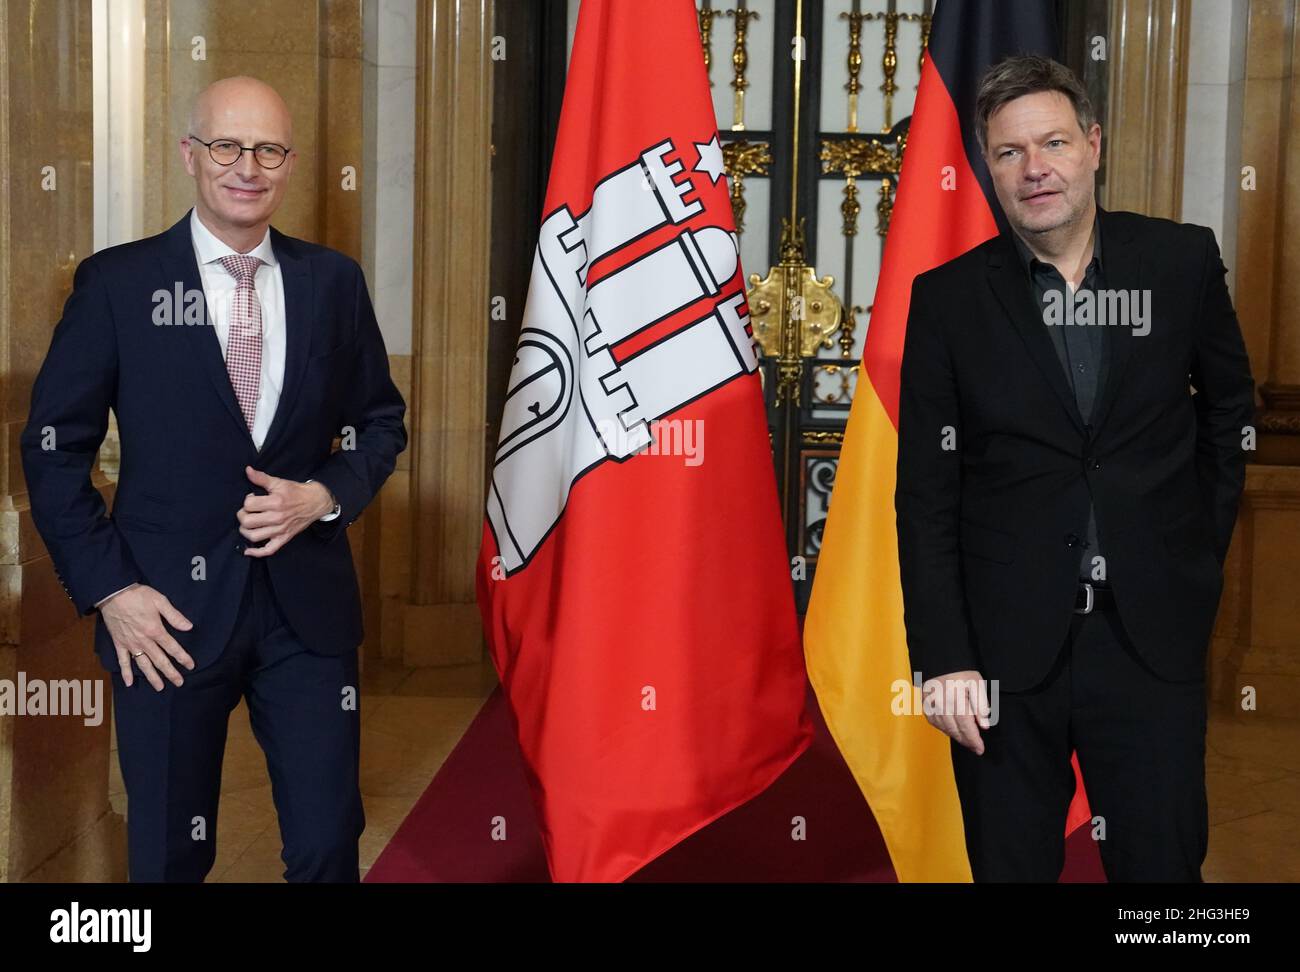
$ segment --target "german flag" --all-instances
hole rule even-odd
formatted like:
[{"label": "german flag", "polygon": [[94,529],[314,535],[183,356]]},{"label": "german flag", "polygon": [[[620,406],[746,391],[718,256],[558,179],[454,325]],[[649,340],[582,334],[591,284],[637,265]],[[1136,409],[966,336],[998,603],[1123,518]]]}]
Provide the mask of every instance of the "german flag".
[{"label": "german flag", "polygon": [[[1015,53],[1057,57],[1054,5],[1050,0],[940,0],[936,7],[859,374],[805,626],[804,645],[809,675],[830,731],[863,792],[882,831],[898,877],[903,881],[971,881],[948,738],[927,723],[922,713],[902,714],[899,698],[908,698],[912,679],[905,636],[894,501],[897,457],[900,372],[912,279],[995,236],[1006,224],[975,137],[974,110],[979,79],[990,66]],[[1067,834],[1089,817],[1076,760],[1076,792],[1066,825]]]}]

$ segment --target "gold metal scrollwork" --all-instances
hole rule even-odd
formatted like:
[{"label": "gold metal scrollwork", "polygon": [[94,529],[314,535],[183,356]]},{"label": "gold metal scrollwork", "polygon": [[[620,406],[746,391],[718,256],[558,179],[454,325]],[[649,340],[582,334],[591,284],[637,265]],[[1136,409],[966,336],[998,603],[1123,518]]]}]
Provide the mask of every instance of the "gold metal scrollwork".
[{"label": "gold metal scrollwork", "polygon": [[814,357],[820,349],[833,347],[832,338],[841,325],[843,307],[832,289],[834,281],[832,276],[818,277],[805,260],[804,222],[802,218],[795,225],[784,218],[781,246],[781,262],[765,276],[750,274],[749,306],[754,335],[765,356],[777,358],[777,385],[773,396],[775,404],[797,403],[804,358]]},{"label": "gold metal scrollwork", "polygon": [[745,216],[747,205],[744,194],[744,179],[748,174],[768,175],[768,167],[773,161],[769,144],[765,142],[734,141],[723,144],[724,167],[731,181],[730,193],[737,233],[743,233]]},{"label": "gold metal scrollwork", "polygon": [[833,443],[842,444],[844,439],[844,432],[840,430],[810,430],[804,432],[803,437],[804,443],[808,445],[814,445],[826,443]]},{"label": "gold metal scrollwork", "polygon": [[823,164],[823,172],[837,172],[847,175],[896,175],[901,167],[901,138],[898,149],[876,138],[863,136],[832,140],[823,140],[819,157]]},{"label": "gold metal scrollwork", "polygon": [[828,405],[847,404],[851,403],[855,389],[853,381],[857,376],[859,369],[859,365],[843,365],[836,363],[823,364],[819,362],[814,367],[814,375],[829,375],[838,378],[838,390],[822,393],[813,392],[815,404],[822,405]]},{"label": "gold metal scrollwork", "polygon": [[823,164],[823,172],[843,174],[845,178],[844,199],[841,205],[844,236],[855,237],[858,231],[858,219],[861,209],[857,179],[861,175],[884,175],[877,205],[877,232],[884,238],[893,204],[893,180],[889,177],[897,174],[901,167],[903,142],[901,136],[894,147],[876,138],[859,136],[853,138],[823,141],[819,157]]},{"label": "gold metal scrollwork", "polygon": [[858,105],[855,88],[854,53],[856,49],[859,69],[861,61],[861,20],[882,22],[884,27],[884,43],[881,65],[883,80],[878,90],[883,94],[884,127],[888,129],[893,127],[893,99],[899,89],[896,80],[898,61],[898,25],[900,21],[919,22],[921,27],[921,40],[918,58],[918,76],[922,69],[932,21],[931,2],[926,0],[923,13],[902,13],[897,10],[897,0],[888,0],[886,11],[858,14],[860,0],[854,0],[853,14],[841,14],[841,18],[849,20],[850,42],[849,122],[846,131],[857,132],[857,113]]}]

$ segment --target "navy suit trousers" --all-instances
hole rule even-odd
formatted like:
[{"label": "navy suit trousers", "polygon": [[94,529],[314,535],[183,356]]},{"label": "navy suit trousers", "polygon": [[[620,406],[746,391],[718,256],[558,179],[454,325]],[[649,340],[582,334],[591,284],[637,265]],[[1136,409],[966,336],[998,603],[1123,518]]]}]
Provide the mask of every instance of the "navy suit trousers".
[{"label": "navy suit trousers", "polygon": [[283,845],[286,881],[358,882],[358,841],[365,824],[359,785],[360,718],[357,650],[337,656],[315,655],[293,634],[276,600],[265,561],[253,558],[232,638],[215,662],[192,673],[177,665],[185,684],[157,691],[138,673],[129,689],[116,671],[112,676],[120,763],[128,798],[128,844],[130,880],[150,882],[202,882],[215,859],[221,774],[229,716],[242,698],[247,701],[252,730],[266,757]]}]

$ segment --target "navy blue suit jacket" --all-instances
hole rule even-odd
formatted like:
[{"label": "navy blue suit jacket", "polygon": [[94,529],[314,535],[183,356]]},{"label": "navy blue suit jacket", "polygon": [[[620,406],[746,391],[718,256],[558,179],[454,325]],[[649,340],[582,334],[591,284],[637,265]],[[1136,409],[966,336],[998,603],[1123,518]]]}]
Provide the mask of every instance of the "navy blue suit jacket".
[{"label": "navy blue suit jacket", "polygon": [[[344,254],[270,230],[283,276],[286,323],[286,369],[277,411],[261,449],[256,448],[235,397],[215,330],[207,321],[185,323],[177,306],[171,323],[164,323],[162,294],[203,294],[187,216],[160,235],[98,252],[78,265],[73,288],[33,389],[29,419],[21,437],[22,458],[33,516],[65,590],[80,613],[92,613],[96,602],[135,581],[158,589],[193,623],[191,631],[170,630],[200,668],[217,658],[230,637],[251,565],[236,516],[248,492],[262,492],[246,478],[245,464],[286,480],[317,480],[329,488],[342,508],[338,519],[315,523],[265,560],[276,596],[295,633],[312,652],[334,656],[356,647],[363,637],[360,597],[346,531],[390,475],[407,438],[403,425],[405,403],[390,379],[386,352],[360,266]],[[121,445],[120,477],[111,516],[89,476],[106,430],[110,408],[116,413]],[[96,623],[95,648],[108,671],[119,670],[112,642],[101,616]],[[343,448],[330,452],[336,434]]]}]

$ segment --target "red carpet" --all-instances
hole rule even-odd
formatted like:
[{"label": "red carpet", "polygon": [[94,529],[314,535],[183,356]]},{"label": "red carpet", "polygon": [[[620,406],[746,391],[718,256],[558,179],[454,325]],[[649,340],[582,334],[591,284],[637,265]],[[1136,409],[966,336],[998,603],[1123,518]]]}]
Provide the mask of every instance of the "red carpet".
[{"label": "red carpet", "polygon": [[[878,829],[866,803],[832,741],[810,691],[809,702],[818,733],[810,749],[766,792],[691,836],[632,877],[633,882],[894,882],[895,876]],[[535,814],[528,792],[523,765],[502,694],[497,688],[368,873],[366,882],[545,882],[549,879]],[[1063,882],[1104,881],[1098,849],[1083,827],[1068,840]],[[793,817],[804,818],[806,839],[797,842],[791,837]],[[506,840],[493,840],[493,820],[504,818]]]}]

